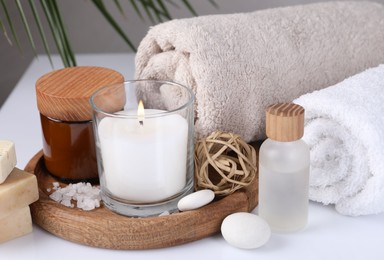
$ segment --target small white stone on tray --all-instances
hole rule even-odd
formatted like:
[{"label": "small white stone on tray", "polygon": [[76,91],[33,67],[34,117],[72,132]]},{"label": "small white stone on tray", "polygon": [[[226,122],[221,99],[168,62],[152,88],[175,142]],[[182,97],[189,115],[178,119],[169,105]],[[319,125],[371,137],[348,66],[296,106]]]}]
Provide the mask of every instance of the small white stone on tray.
[{"label": "small white stone on tray", "polygon": [[263,219],[255,214],[244,212],[237,212],[239,213],[234,213],[226,217],[222,223],[221,228],[221,232],[225,240],[231,245],[238,248],[247,249],[252,249],[260,247],[266,243],[269,239],[271,235],[271,231],[269,226],[267,222]]},{"label": "small white stone on tray", "polygon": [[214,199],[215,195],[213,191],[208,189],[204,190],[200,190],[190,194],[184,197],[179,201],[177,206],[180,211],[186,211],[195,209],[199,208],[208,204]]}]

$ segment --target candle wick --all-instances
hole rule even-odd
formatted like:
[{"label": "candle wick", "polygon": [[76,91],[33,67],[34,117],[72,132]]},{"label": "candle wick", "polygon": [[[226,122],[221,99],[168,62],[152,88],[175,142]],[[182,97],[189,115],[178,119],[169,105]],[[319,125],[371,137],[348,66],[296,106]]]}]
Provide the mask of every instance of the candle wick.
[{"label": "candle wick", "polygon": [[142,127],[143,125],[143,120],[139,120],[139,123]]}]

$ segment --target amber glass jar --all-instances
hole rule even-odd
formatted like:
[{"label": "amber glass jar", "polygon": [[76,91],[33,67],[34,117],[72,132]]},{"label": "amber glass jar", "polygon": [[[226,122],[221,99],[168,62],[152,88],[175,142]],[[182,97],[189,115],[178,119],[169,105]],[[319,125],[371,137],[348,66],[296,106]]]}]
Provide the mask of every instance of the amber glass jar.
[{"label": "amber glass jar", "polygon": [[[92,110],[89,101],[90,96],[99,88],[114,83],[124,82],[124,77],[119,73],[110,69],[98,67],[90,67],[74,67],[57,70],[44,75],[36,81],[36,88],[37,104],[41,120],[43,139],[43,150],[45,166],[50,173],[61,180],[69,182],[78,181],[90,181],[94,183],[98,182],[98,175],[95,144],[92,125]],[[124,100],[117,100],[111,108],[111,112],[120,110],[124,104]]]}]

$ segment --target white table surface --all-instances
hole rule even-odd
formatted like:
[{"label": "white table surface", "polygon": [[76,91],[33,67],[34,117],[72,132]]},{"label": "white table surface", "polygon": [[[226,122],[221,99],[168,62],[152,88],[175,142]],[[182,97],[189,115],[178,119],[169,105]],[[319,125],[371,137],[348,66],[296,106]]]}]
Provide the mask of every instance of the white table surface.
[{"label": "white table surface", "polygon": [[[266,259],[323,259],[384,259],[384,214],[359,217],[349,217],[340,215],[330,206],[325,206],[311,202],[309,210],[309,222],[307,228],[300,232],[289,234],[272,234],[271,238],[267,244],[259,249],[249,250],[243,250],[232,247],[226,243],[220,234],[197,241],[169,248],[146,250],[112,250],[95,248],[70,242],[55,236],[35,225],[32,234],[0,244],[0,259],[10,259],[14,260],[23,259],[33,260],[54,259],[174,259]],[[32,156],[42,148],[41,132],[39,115],[36,105],[36,99],[34,86],[37,79],[44,74],[52,70],[45,56],[41,56],[33,61],[3,106],[0,111],[0,139],[14,140],[18,160],[17,167],[23,169]],[[78,55],[78,65],[87,65],[102,66],[114,69],[120,72],[128,79],[133,79],[134,69],[134,54],[101,54],[94,55],[88,54],[86,55]],[[54,57],[55,68],[61,68],[61,63],[58,57]]]}]

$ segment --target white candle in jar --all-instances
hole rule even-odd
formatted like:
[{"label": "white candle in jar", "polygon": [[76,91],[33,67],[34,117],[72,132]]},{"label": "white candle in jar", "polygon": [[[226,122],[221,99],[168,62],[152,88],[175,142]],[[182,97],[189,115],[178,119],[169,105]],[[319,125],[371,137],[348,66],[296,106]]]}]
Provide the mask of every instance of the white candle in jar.
[{"label": "white candle in jar", "polygon": [[[110,193],[118,198],[136,202],[151,202],[160,201],[176,194],[182,190],[186,183],[186,173],[188,130],[188,125],[186,119],[177,114],[170,114],[164,113],[163,116],[150,117],[140,116],[137,118],[126,118],[106,117],[99,122],[98,130],[103,168],[103,173],[105,176],[105,184]],[[159,110],[151,110],[145,109],[145,116],[166,111]],[[133,115],[132,110],[129,114]]]}]

